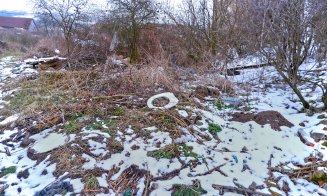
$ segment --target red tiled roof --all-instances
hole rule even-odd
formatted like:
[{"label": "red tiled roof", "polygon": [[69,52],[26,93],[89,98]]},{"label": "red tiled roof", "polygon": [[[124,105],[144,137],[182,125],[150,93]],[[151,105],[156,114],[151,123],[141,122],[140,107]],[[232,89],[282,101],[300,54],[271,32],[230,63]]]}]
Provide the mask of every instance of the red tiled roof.
[{"label": "red tiled roof", "polygon": [[26,18],[14,17],[10,17],[0,16],[0,27],[7,28],[22,28],[28,30],[31,23],[33,19],[31,18]]}]

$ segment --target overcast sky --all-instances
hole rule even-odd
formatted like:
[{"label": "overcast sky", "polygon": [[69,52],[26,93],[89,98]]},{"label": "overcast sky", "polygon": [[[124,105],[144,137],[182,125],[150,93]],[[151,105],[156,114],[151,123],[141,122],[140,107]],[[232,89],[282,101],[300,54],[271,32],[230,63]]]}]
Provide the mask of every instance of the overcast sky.
[{"label": "overcast sky", "polygon": [[32,12],[32,7],[28,2],[30,1],[26,0],[0,0],[0,10],[13,11],[19,11]]},{"label": "overcast sky", "polygon": [[[30,1],[31,0],[0,0],[0,11],[4,11],[2,10],[9,11],[21,11],[29,13],[26,15],[30,16],[33,16],[33,6]],[[164,2],[168,2],[175,7],[177,7],[177,5],[183,0],[158,0]],[[105,0],[92,0],[95,4],[99,4],[104,3],[107,1]]]}]

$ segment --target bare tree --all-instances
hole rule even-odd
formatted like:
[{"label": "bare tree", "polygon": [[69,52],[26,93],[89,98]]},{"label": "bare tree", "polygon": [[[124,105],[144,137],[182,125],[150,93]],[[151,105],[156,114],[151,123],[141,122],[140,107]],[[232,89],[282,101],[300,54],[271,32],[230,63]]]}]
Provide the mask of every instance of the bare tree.
[{"label": "bare tree", "polygon": [[301,92],[298,88],[298,85],[302,79],[299,73],[299,68],[310,55],[312,51],[314,34],[312,23],[312,7],[309,7],[305,0],[291,0],[287,1],[283,0],[265,0],[260,3],[261,7],[257,7],[259,11],[256,16],[262,17],[262,23],[258,24],[257,28],[261,29],[260,41],[261,45],[261,52],[269,63],[275,66],[276,69],[280,75],[292,89],[302,103],[304,108],[309,108],[310,106],[303,96]]},{"label": "bare tree", "polygon": [[315,32],[315,39],[314,37],[315,45],[315,51],[317,55],[317,59],[320,66],[322,61],[326,60],[327,54],[327,5],[327,1],[325,0],[316,0],[314,1],[310,1],[310,6],[315,7],[316,9],[313,16],[313,21],[312,21],[314,26],[313,28]]},{"label": "bare tree", "polygon": [[36,24],[38,28],[39,28],[41,32],[47,34],[45,35],[50,36],[56,34],[58,32],[59,32],[57,25],[46,15],[40,13],[37,17],[37,19]]},{"label": "bare tree", "polygon": [[155,20],[157,15],[157,8],[158,4],[151,0],[109,0],[109,3],[112,4],[113,9],[112,9],[110,17],[115,23],[117,30],[119,30],[121,38],[126,41],[130,49],[130,62],[135,63],[138,59],[138,45],[140,34],[140,30],[142,26]]},{"label": "bare tree", "polygon": [[188,56],[197,61],[203,58],[203,54],[211,50],[212,53],[216,53],[216,45],[217,43],[212,33],[212,6],[208,5],[208,1],[202,0],[198,2],[194,2],[193,0],[185,0],[182,6],[177,10],[170,9],[170,8],[166,10],[166,13],[171,20],[173,21],[174,25],[178,28],[180,36],[184,42],[183,46],[188,52]]},{"label": "bare tree", "polygon": [[180,31],[180,35],[184,41],[184,45],[180,45],[187,50],[190,57],[197,62],[205,61],[209,60],[214,66],[218,61],[223,62],[224,67],[239,54],[243,53],[246,51],[244,46],[250,43],[250,36],[249,29],[246,23],[245,23],[247,19],[243,8],[247,6],[247,1],[225,0],[211,0],[213,1],[203,0],[196,1],[194,0],[184,0],[183,4],[176,10],[166,12],[168,16]]},{"label": "bare tree", "polygon": [[56,25],[62,32],[66,43],[67,54],[69,55],[71,54],[71,50],[72,38],[73,32],[78,22],[80,22],[85,16],[84,10],[87,6],[87,0],[34,0],[34,8],[36,16],[39,16],[43,18],[46,18],[51,21],[51,23]]}]

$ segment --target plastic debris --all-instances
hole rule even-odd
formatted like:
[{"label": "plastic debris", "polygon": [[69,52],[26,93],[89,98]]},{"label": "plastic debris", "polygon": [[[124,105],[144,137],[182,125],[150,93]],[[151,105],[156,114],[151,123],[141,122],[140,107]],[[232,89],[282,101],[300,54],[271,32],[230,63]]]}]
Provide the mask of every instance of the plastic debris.
[{"label": "plastic debris", "polygon": [[298,131],[298,135],[299,135],[301,141],[305,144],[309,146],[313,147],[315,142],[313,138],[310,137],[308,133],[306,133],[303,129],[299,129]]},{"label": "plastic debris", "polygon": [[[178,104],[178,100],[173,93],[169,92],[165,92],[167,93],[163,93],[150,97],[152,98],[149,98],[147,102],[147,106],[152,109],[169,109],[177,105]],[[167,98],[169,101],[170,102],[166,105],[162,107],[157,107],[153,105],[153,101],[159,98]]]},{"label": "plastic debris", "polygon": [[236,155],[232,155],[233,160],[237,163],[238,163],[238,159]]}]

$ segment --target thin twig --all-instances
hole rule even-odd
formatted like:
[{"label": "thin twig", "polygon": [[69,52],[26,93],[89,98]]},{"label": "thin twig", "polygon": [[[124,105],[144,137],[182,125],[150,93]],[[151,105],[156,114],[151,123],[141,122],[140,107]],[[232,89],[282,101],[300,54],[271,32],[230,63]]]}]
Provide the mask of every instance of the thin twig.
[{"label": "thin twig", "polygon": [[230,192],[235,192],[239,194],[252,195],[266,196],[270,196],[270,194],[261,193],[259,192],[244,188],[239,188],[230,186],[218,185],[214,184],[211,186],[215,189],[220,191],[227,190]]},{"label": "thin twig", "polygon": [[216,171],[222,174],[223,176],[228,177],[228,175],[224,173],[224,172],[219,169],[227,164],[228,163],[223,163],[225,164],[222,164],[206,172],[201,174],[197,174],[192,177],[203,176],[210,174],[215,171]]}]

